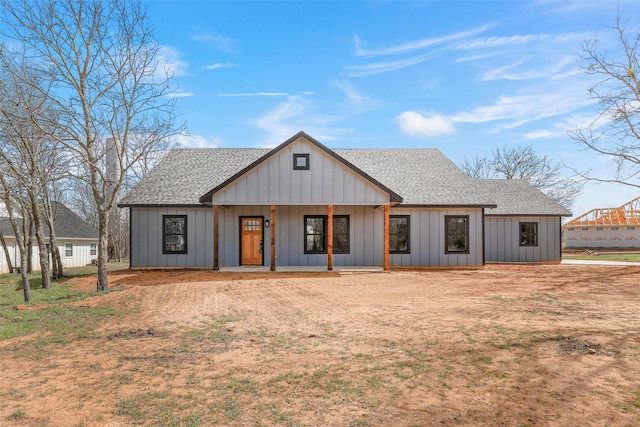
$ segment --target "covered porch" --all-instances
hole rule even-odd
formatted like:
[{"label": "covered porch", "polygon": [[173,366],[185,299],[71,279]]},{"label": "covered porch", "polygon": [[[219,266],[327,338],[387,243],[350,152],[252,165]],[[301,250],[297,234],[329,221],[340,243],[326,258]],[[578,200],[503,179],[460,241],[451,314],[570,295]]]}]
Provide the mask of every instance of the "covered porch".
[{"label": "covered porch", "polygon": [[[389,258],[389,220],[390,204],[374,206],[368,205],[349,206],[345,205],[261,205],[255,206],[237,205],[225,206],[213,204],[213,271],[388,271],[390,267]],[[344,242],[334,242],[334,218],[347,218],[348,252],[344,253]],[[321,250],[310,250],[310,241],[318,236],[309,235],[309,221],[322,219]]]}]

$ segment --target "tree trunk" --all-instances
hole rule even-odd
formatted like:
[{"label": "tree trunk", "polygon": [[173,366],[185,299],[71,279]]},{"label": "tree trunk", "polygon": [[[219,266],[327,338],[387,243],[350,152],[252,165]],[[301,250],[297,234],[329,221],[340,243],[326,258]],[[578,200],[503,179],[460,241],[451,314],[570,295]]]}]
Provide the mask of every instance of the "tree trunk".
[{"label": "tree trunk", "polygon": [[49,249],[50,247],[49,255],[51,258],[51,276],[53,280],[57,280],[59,277],[57,273],[58,272],[57,261],[57,260],[54,254],[55,248],[55,244],[50,234],[49,241]]},{"label": "tree trunk", "polygon": [[103,211],[99,211],[99,232],[98,253],[97,262],[98,260],[97,281],[97,290],[105,292],[108,291],[108,214]]},{"label": "tree trunk", "polygon": [[45,195],[45,213],[44,217],[49,231],[49,235],[52,269],[51,274],[54,280],[63,277],[63,267],[59,249],[57,245],[57,238],[54,227],[54,220],[55,214],[53,211],[51,204],[47,195]]},{"label": "tree trunk", "polygon": [[32,273],[32,267],[31,263],[32,259],[32,223],[31,219],[28,216],[23,208],[23,214],[25,219],[23,219],[23,236],[25,249],[27,258],[26,260],[26,264],[20,264],[26,266],[27,273]]},{"label": "tree trunk", "polygon": [[29,279],[27,271],[27,258],[26,260],[27,254],[25,248],[20,248],[20,257],[21,263],[20,268],[20,272],[22,283],[24,299],[27,303],[31,301],[31,293]]},{"label": "tree trunk", "polygon": [[35,232],[38,245],[39,256],[42,281],[42,289],[48,289],[51,287],[51,281],[49,273],[49,259],[46,246],[46,240],[45,240],[41,214],[40,205],[33,191],[29,191],[29,196],[32,208],[33,222],[35,228]]},{"label": "tree trunk", "polygon": [[[54,248],[54,252],[51,256],[56,259],[57,269],[57,273],[56,271],[57,278],[60,278],[64,276],[63,264],[61,260],[61,256],[59,248],[56,243],[55,243],[53,247]],[[55,240],[53,241],[56,242]]]},{"label": "tree trunk", "polygon": [[7,260],[7,265],[10,273],[13,272],[13,265],[11,260],[9,251],[3,234],[1,230],[0,231],[0,242],[2,245],[6,260]]}]

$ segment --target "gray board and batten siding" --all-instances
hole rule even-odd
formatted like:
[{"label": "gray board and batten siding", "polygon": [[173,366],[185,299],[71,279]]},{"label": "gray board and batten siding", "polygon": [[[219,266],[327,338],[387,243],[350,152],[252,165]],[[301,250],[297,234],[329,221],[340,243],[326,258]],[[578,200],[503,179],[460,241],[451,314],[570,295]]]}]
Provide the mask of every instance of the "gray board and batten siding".
[{"label": "gray board and batten siding", "polygon": [[[483,266],[483,214],[481,208],[442,208],[438,209],[422,208],[398,208],[390,209],[390,215],[410,215],[410,249],[408,254],[390,254],[390,265],[397,267],[426,266],[430,267]],[[468,253],[446,253],[445,216],[468,216],[469,235],[468,242]]]},{"label": "gray board and batten siding", "polygon": [[[161,267],[212,268],[213,251],[212,237],[212,207],[182,209],[174,208],[132,207],[131,212],[132,229],[136,233],[132,236],[131,267]],[[407,254],[390,254],[390,266],[482,266],[482,209],[459,209],[391,208],[390,215],[410,215],[410,248]],[[383,227],[384,217],[383,210],[372,206],[352,206],[336,205],[334,209],[334,215],[349,215],[349,254],[333,254],[333,261],[335,266],[377,266],[383,263]],[[327,261],[327,254],[304,254],[304,215],[327,215],[326,207],[318,205],[292,206],[283,205],[276,208],[276,266],[324,266]],[[220,242],[219,265],[223,267],[240,266],[240,227],[239,218],[254,216],[269,219],[270,207],[265,205],[239,205],[220,208]],[[162,254],[162,215],[187,215],[187,254]],[[445,254],[445,215],[469,215],[469,254]],[[270,229],[265,227],[264,247],[268,248],[270,244]],[[264,250],[264,265],[270,265],[270,251]]]},{"label": "gray board and batten siding", "polygon": [[[213,213],[211,207],[174,207],[170,208],[156,207],[134,207],[130,208],[131,236],[131,249],[130,264],[131,268],[144,267],[179,267],[183,268],[212,267],[213,253]],[[163,254],[163,215],[187,215],[187,254]]]},{"label": "gray board and batten siding", "polygon": [[[485,250],[487,262],[506,263],[534,263],[559,262],[562,258],[560,229],[561,225],[561,217],[528,217],[524,216],[516,217],[495,217],[487,216],[485,226]],[[531,246],[520,246],[520,223],[537,223],[537,245]]]},{"label": "gray board and batten siding", "polygon": [[[526,181],[522,180],[488,179],[480,180],[487,190],[493,194],[497,202],[498,207],[485,210],[485,254],[487,262],[506,263],[556,263],[562,260],[561,218],[572,215],[569,211],[539,191]],[[532,223],[537,224],[537,244],[531,246],[521,245],[520,223]]]},{"label": "gray board and batten siding", "polygon": [[[381,205],[390,203],[390,196],[350,168],[340,162],[315,145],[301,139],[282,149],[265,161],[235,179],[212,195],[212,203],[222,205],[326,205]],[[292,163],[294,154],[308,154],[310,170],[294,170]]]}]

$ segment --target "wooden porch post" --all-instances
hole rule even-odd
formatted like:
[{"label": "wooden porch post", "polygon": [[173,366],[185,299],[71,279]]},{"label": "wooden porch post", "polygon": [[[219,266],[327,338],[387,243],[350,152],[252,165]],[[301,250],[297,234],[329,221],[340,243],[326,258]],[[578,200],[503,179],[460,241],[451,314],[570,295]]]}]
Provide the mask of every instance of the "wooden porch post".
[{"label": "wooden porch post", "polygon": [[384,238],[383,269],[386,271],[390,270],[389,259],[389,218],[390,206],[385,204],[384,209]]},{"label": "wooden porch post", "polygon": [[333,259],[332,261],[333,253],[333,205],[328,205],[327,210],[327,269],[332,271],[333,267]]},{"label": "wooden porch post", "polygon": [[219,268],[219,206],[214,204],[213,209],[213,223],[214,221],[213,228],[213,270],[218,272]]},{"label": "wooden porch post", "polygon": [[270,239],[271,237],[270,248],[270,271],[276,271],[276,206],[271,204],[270,224],[271,232]]}]

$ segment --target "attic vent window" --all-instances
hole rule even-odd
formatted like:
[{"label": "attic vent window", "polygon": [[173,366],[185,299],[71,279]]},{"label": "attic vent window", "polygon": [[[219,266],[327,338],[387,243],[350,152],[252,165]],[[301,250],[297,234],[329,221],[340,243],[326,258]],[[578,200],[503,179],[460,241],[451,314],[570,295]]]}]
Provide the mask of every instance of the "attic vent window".
[{"label": "attic vent window", "polygon": [[296,170],[309,170],[309,154],[293,154],[293,169]]}]

